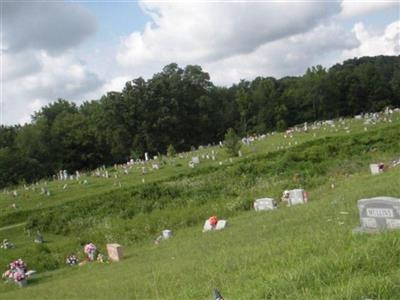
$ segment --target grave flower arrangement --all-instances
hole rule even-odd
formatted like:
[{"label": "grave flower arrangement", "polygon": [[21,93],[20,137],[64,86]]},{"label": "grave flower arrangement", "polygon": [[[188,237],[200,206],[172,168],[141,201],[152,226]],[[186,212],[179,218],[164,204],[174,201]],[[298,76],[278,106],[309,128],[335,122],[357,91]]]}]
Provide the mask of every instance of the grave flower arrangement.
[{"label": "grave flower arrangement", "polygon": [[3,272],[2,278],[3,278],[9,281],[13,281],[21,286],[25,286],[26,284],[26,278],[27,266],[25,262],[21,259],[12,262],[8,265],[8,269],[4,274]]},{"label": "grave flower arrangement", "polygon": [[1,249],[10,249],[15,247],[13,243],[10,242],[6,239],[4,239],[0,246]]},{"label": "grave flower arrangement", "polygon": [[77,257],[75,255],[71,255],[67,257],[66,260],[66,264],[73,266],[71,265],[77,265],[79,261]]},{"label": "grave flower arrangement", "polygon": [[108,260],[106,256],[100,253],[99,253],[97,257],[97,261],[101,263],[108,263]]},{"label": "grave flower arrangement", "polygon": [[97,249],[95,245],[93,243],[89,243],[84,246],[84,253],[86,254],[89,261],[94,261],[95,259]]}]

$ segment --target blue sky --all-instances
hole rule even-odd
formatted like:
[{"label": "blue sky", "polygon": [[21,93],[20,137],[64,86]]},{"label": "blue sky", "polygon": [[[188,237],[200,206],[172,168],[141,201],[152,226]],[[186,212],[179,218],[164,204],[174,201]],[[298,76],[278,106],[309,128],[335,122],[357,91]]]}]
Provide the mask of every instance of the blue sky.
[{"label": "blue sky", "polygon": [[12,124],[29,122],[31,114],[47,103],[62,98],[80,103],[86,100],[99,99],[103,93],[113,90],[120,91],[126,82],[140,76],[147,78],[158,72],[168,63],[175,62],[182,66],[189,64],[200,64],[210,75],[213,82],[220,85],[229,85],[243,79],[250,80],[258,76],[271,76],[302,75],[307,67],[320,64],[326,67],[353,57],[381,55],[400,55],[400,1],[362,1],[348,0],[324,2],[320,1],[234,1],[165,1],[151,2],[143,0],[138,2],[74,1],[67,2],[41,1],[0,1],[3,10],[1,40],[1,63],[2,102],[1,123]]},{"label": "blue sky", "polygon": [[102,44],[107,43],[117,43],[121,36],[125,36],[134,31],[139,31],[143,30],[145,23],[151,20],[140,8],[138,2],[104,2],[100,3],[96,2],[84,2],[80,4],[96,16],[99,28],[94,37],[96,43]]}]

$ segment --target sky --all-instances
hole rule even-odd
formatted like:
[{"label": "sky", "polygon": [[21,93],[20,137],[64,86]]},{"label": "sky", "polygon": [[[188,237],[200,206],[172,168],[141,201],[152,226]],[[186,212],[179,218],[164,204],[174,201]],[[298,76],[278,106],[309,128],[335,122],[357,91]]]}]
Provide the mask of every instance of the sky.
[{"label": "sky", "polygon": [[279,77],[302,75],[308,67],[319,64],[327,68],[349,58],[380,55],[400,55],[400,1],[357,1],[353,0],[311,1],[262,1],[258,0],[244,1],[213,0],[209,1],[102,1],[0,0],[0,123],[6,125],[23,124],[31,121],[31,115],[45,105],[60,98],[80,103],[98,99],[108,91],[121,91],[126,82],[140,76],[147,79],[173,61],[183,67],[189,64],[198,64],[209,74],[214,84],[228,86],[243,79],[251,80],[258,76],[270,76]]}]

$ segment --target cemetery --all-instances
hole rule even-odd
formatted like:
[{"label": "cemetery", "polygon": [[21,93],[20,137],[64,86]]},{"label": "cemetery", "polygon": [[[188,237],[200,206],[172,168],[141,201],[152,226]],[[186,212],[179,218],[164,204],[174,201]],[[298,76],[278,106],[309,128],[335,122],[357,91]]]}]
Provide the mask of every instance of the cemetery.
[{"label": "cemetery", "polygon": [[[62,169],[50,179],[4,189],[0,197],[0,239],[5,246],[1,248],[0,264],[8,267],[2,270],[5,283],[0,285],[0,298],[43,299],[43,295],[52,299],[73,298],[126,299],[127,290],[136,299],[206,299],[216,285],[226,299],[268,298],[277,299],[292,297],[299,299],[340,298],[346,288],[351,298],[388,299],[399,290],[394,282],[399,270],[391,261],[397,257],[392,248],[398,247],[400,212],[400,146],[398,142],[400,115],[394,111],[389,117],[384,114],[364,114],[354,119],[341,119],[302,124],[282,133],[277,132],[245,137],[241,140],[240,154],[233,157],[228,156],[222,142],[216,146],[206,146],[170,157],[145,155],[143,160],[129,159],[125,164],[100,167],[92,171],[77,170],[70,174]],[[377,177],[370,166],[382,163],[387,167]],[[338,288],[321,290],[321,279]],[[370,258],[385,255],[388,259],[378,264]],[[238,268],[246,270],[246,277],[238,276]],[[371,270],[377,273],[374,280],[370,279]],[[384,288],[377,288],[384,280],[388,280]],[[197,271],[186,277],[187,270]],[[259,283],[255,289],[253,279]],[[29,273],[28,266],[36,271]],[[73,285],[74,289],[64,288]]]}]

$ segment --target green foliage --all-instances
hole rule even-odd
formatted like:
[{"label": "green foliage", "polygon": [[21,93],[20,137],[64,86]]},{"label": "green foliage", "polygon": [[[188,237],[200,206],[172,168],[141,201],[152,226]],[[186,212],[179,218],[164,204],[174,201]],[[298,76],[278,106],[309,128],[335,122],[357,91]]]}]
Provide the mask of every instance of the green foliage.
[{"label": "green foliage", "polygon": [[239,137],[232,128],[230,128],[225,135],[224,140],[224,145],[229,156],[238,156],[238,152],[240,149],[241,148],[240,139]]},{"label": "green foliage", "polygon": [[171,144],[170,144],[167,149],[167,156],[170,157],[175,157],[176,153],[176,151],[173,145]]},{"label": "green foliage", "polygon": [[[200,66],[190,65],[182,68],[173,62],[149,79],[137,78],[127,83],[121,92],[109,92],[97,101],[86,102],[78,106],[61,98],[36,112],[30,124],[0,128],[0,163],[0,187],[24,181],[30,182],[53,175],[61,169],[66,169],[71,173],[81,169],[92,169],[99,166],[126,162],[130,157],[139,158],[147,151],[150,155],[169,153],[168,148],[172,145],[176,151],[187,151],[192,146],[198,146],[222,140],[228,128],[235,130],[240,136],[277,130],[281,131],[299,123],[350,116],[364,112],[380,111],[387,106],[400,107],[399,56],[376,56],[348,60],[329,69],[318,66],[310,67],[303,76],[278,79],[258,77],[251,81],[243,80],[227,88],[214,86],[209,76]],[[9,157],[22,162],[20,167],[9,168]]]}]

